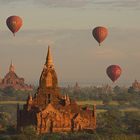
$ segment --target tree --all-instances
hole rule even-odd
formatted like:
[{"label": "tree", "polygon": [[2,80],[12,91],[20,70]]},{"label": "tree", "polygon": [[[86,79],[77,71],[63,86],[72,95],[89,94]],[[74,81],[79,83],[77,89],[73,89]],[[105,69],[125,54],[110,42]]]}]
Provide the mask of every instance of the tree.
[{"label": "tree", "polygon": [[115,94],[116,93],[121,93],[122,92],[121,88],[117,85],[118,86],[115,86],[113,90]]},{"label": "tree", "polygon": [[35,126],[30,125],[32,126],[29,126],[25,127],[22,131],[22,135],[26,136],[26,139],[29,140],[35,139],[33,140],[37,139],[36,131],[34,127]]},{"label": "tree", "polygon": [[110,134],[110,135],[115,134],[121,133],[123,131],[122,116],[122,112],[121,112],[118,110],[114,109],[110,109],[110,110],[105,111],[107,112],[100,113],[97,117],[97,127],[100,133],[102,130],[102,132]]},{"label": "tree", "polygon": [[8,87],[4,89],[3,92],[4,92],[6,96],[10,96],[11,97],[15,95],[15,91],[14,88],[10,87]]},{"label": "tree", "polygon": [[127,112],[125,115],[124,119],[126,127],[127,127],[129,133],[131,133],[140,134],[140,112]]},{"label": "tree", "polygon": [[0,129],[3,129],[8,125],[11,118],[10,114],[5,112],[0,112]]}]

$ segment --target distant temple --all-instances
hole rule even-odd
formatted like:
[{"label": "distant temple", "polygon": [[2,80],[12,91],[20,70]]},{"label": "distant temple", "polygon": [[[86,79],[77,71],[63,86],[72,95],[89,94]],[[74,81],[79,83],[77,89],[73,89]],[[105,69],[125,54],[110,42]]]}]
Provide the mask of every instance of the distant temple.
[{"label": "distant temple", "polygon": [[30,85],[25,84],[24,82],[24,78],[22,78],[18,77],[16,73],[15,74],[15,69],[13,63],[11,62],[9,69],[9,71],[5,76],[4,78],[0,80],[0,89],[6,89],[4,88],[10,87],[14,88],[16,90],[25,90],[29,91],[33,90],[32,86]]},{"label": "distant temple", "polygon": [[48,52],[45,64],[40,78],[38,91],[37,92],[33,98],[30,94],[27,100],[26,104],[24,104],[23,109],[20,109],[19,104],[17,107],[17,129],[20,130],[27,126],[32,125],[33,125],[36,130],[38,134],[56,132],[63,132],[78,131],[87,130],[94,131],[96,128],[96,108],[94,105],[92,111],[88,108],[83,108],[77,105],[76,101],[70,99],[68,95],[61,95],[59,90],[57,77],[54,66],[51,53],[50,51],[50,47],[48,47]]},{"label": "distant temple", "polygon": [[74,91],[80,91],[80,87],[77,81],[74,87]]},{"label": "distant temple", "polygon": [[133,90],[137,92],[140,91],[140,84],[136,79],[132,84],[132,86]]}]

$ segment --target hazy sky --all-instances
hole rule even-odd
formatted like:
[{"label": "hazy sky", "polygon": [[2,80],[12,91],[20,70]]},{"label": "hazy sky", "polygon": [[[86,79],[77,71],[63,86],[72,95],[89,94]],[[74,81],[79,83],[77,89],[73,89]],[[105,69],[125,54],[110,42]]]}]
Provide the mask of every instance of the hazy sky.
[{"label": "hazy sky", "polygon": [[[47,45],[52,44],[52,52],[56,70],[60,84],[64,82],[68,84],[77,81],[82,84],[85,83],[103,84],[107,83],[111,84],[112,83],[106,74],[106,68],[111,64],[116,64],[120,65],[123,71],[121,77],[115,84],[126,85],[136,79],[140,81],[140,17],[139,19],[140,11],[140,0],[23,0],[0,0],[0,72],[0,76],[3,77],[8,70],[11,59],[12,59],[16,68],[16,73],[20,76],[25,78],[28,83],[38,83],[39,78],[44,64],[47,52]],[[19,15],[23,20],[23,27],[14,38],[6,26],[5,22],[7,17],[13,15]],[[99,25],[106,26],[109,30],[109,35],[100,48],[98,45],[92,36],[92,29]]]}]

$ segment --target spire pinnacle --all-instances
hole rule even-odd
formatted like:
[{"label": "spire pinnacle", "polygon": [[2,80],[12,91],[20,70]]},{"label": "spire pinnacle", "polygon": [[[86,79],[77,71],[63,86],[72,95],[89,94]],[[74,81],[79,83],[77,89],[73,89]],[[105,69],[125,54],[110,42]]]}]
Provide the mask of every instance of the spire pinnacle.
[{"label": "spire pinnacle", "polygon": [[13,64],[11,59],[11,63],[9,69],[10,72],[14,72],[15,69]]},{"label": "spire pinnacle", "polygon": [[46,61],[45,65],[48,67],[53,67],[54,66],[51,52],[50,47],[49,45],[48,47],[48,51],[46,59]]}]

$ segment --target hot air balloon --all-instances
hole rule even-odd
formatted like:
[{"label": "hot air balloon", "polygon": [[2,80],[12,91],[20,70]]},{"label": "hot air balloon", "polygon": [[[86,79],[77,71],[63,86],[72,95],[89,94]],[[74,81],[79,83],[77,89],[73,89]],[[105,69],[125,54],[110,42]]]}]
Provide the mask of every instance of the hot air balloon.
[{"label": "hot air balloon", "polygon": [[110,65],[106,70],[106,72],[109,78],[114,82],[120,77],[122,71],[120,67],[121,66],[115,65]]},{"label": "hot air balloon", "polygon": [[10,29],[14,36],[15,36],[15,33],[21,28],[22,24],[22,19],[18,16],[11,16],[7,18],[6,23],[9,29]]},{"label": "hot air balloon", "polygon": [[93,37],[94,37],[99,44],[100,47],[100,43],[104,41],[108,34],[108,32],[107,28],[99,26],[95,28],[94,28],[92,32]]}]

